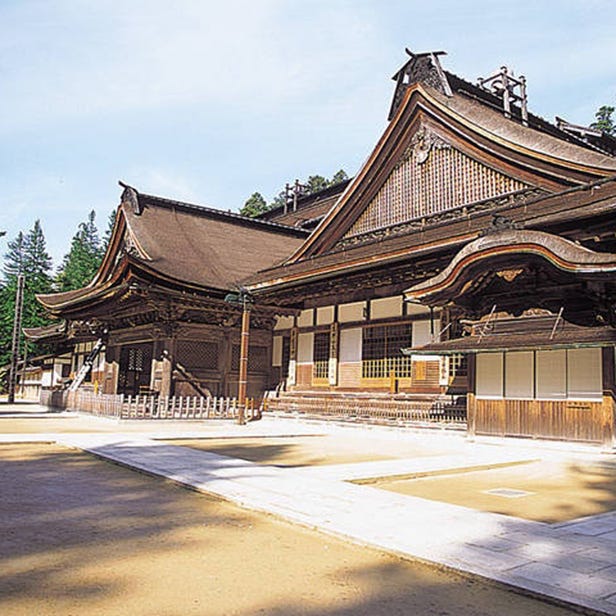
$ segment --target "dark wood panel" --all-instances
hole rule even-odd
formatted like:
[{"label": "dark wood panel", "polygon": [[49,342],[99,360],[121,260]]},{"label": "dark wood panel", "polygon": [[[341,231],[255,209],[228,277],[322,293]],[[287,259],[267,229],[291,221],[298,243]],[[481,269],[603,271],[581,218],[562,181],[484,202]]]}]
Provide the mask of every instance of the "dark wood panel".
[{"label": "dark wood panel", "polygon": [[605,396],[602,401],[593,402],[585,401],[566,401],[512,400],[496,400],[478,399],[474,400],[475,431],[479,434],[502,436],[515,436],[604,443],[608,445],[612,441],[614,405],[611,396]]}]

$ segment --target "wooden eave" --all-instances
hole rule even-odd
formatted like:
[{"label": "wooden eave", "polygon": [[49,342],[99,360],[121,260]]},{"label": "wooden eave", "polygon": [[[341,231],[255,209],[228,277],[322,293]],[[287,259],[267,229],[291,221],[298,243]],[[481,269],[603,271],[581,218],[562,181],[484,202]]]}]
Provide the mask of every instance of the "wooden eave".
[{"label": "wooden eave", "polygon": [[[447,98],[418,83],[408,88],[401,106],[366,162],[340,199],[309,238],[286,262],[291,263],[326,252],[345,234],[379,190],[404,152],[418,123],[422,121],[449,140],[455,147],[484,165],[522,181],[531,186],[539,186],[551,192],[560,192],[566,187],[588,182],[614,174],[614,168],[603,168],[561,158],[555,155],[537,151],[486,130],[447,105]],[[534,131],[542,139],[558,139],[553,136]],[[502,122],[515,122],[502,117]]]},{"label": "wooden eave", "polygon": [[521,230],[504,230],[478,239],[468,244],[458,252],[447,267],[437,275],[412,287],[405,292],[406,300],[434,306],[445,305],[471,288],[468,284],[481,272],[491,272],[499,270],[513,270],[524,267],[529,259],[538,258],[559,271],[588,279],[608,279],[616,274],[616,254],[596,252],[561,237],[539,231]]},{"label": "wooden eave", "polygon": [[470,354],[488,352],[527,351],[539,349],[563,349],[614,346],[616,342],[616,329],[609,327],[580,327],[575,329],[563,332],[557,331],[553,333],[549,331],[520,333],[514,334],[493,334],[482,336],[475,335],[462,337],[440,342],[434,342],[419,348],[410,348],[400,349],[404,355],[437,355]]}]

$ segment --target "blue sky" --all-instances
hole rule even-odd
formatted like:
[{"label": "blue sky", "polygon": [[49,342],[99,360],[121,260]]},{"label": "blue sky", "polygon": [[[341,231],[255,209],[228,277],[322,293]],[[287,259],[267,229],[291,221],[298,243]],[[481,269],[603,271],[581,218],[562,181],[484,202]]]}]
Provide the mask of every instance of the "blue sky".
[{"label": "blue sky", "polygon": [[589,124],[600,104],[616,104],[616,21],[613,1],[491,1],[303,0],[149,1],[83,0],[0,0],[0,228],[8,233],[0,242],[0,254],[6,253],[6,242],[40,217],[51,254],[58,264],[79,222],[94,208],[101,229],[120,198],[119,178],[144,192],[236,211],[254,190],[271,199],[286,182],[316,173],[329,176],[342,167],[352,176],[367,156],[385,126],[393,84],[390,77],[405,60],[405,46],[417,51],[447,50],[444,67],[472,81],[506,64],[527,77],[530,110],[552,121],[556,114],[574,123]]}]

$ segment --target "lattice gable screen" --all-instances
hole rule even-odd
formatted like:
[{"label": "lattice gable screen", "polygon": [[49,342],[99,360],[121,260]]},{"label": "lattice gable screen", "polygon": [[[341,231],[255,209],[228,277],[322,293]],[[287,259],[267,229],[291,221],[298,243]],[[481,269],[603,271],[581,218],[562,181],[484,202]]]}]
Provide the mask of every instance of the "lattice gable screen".
[{"label": "lattice gable screen", "polygon": [[444,211],[525,188],[526,184],[483,165],[455,148],[425,126],[421,126],[414,135],[403,156],[375,197],[346,234],[345,238],[367,233],[374,230],[437,214]]}]

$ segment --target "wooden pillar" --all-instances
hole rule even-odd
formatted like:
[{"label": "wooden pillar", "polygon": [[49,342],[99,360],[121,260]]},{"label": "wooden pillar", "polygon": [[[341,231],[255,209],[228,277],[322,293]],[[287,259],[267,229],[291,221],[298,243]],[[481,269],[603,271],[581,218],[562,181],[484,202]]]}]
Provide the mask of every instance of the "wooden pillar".
[{"label": "wooden pillar", "polygon": [[614,351],[614,347],[604,347],[602,350],[602,378],[603,382],[602,421],[603,447],[610,450],[616,445],[615,409],[616,391],[616,365]]},{"label": "wooden pillar", "polygon": [[468,355],[467,366],[468,391],[467,394],[467,435],[472,438],[474,438],[476,433],[476,370],[476,354],[472,353]]},{"label": "wooden pillar", "polygon": [[297,358],[298,340],[299,330],[296,323],[292,329],[290,330],[290,336],[289,361],[287,383],[291,387],[296,385],[297,381]]},{"label": "wooden pillar", "polygon": [[328,382],[330,386],[336,386],[338,377],[339,335],[339,325],[335,320],[330,326],[330,343],[328,369]]},{"label": "wooden pillar", "polygon": [[242,425],[245,424],[245,413],[248,367],[249,338],[250,328],[250,305],[248,301],[244,300],[243,306],[240,348],[239,374],[238,383],[238,424]]}]

